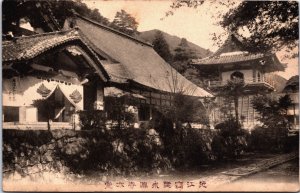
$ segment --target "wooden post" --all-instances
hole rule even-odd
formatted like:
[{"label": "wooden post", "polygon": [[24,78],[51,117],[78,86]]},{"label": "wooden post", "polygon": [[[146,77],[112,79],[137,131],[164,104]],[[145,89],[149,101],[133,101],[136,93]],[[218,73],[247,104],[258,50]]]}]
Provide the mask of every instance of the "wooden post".
[{"label": "wooden post", "polygon": [[26,107],[24,106],[20,106],[19,109],[19,123],[23,123],[26,122]]},{"label": "wooden post", "polygon": [[297,121],[296,112],[295,108],[296,104],[293,104],[293,109],[294,113],[293,117],[294,117],[293,123],[294,121],[294,126],[296,129]]}]

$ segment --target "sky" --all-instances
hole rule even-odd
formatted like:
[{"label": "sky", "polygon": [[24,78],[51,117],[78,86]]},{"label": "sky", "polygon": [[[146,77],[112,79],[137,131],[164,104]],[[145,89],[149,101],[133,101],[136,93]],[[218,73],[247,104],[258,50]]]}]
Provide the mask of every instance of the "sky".
[{"label": "sky", "polygon": [[[220,34],[224,32],[223,28],[216,24],[218,20],[214,17],[218,11],[227,12],[219,7],[215,7],[210,4],[206,3],[196,9],[192,8],[182,7],[176,10],[172,16],[165,17],[165,13],[171,9],[170,6],[173,1],[165,0],[113,0],[115,1],[107,0],[84,0],[83,2],[87,4],[91,9],[97,8],[103,16],[112,21],[117,11],[123,9],[128,13],[135,17],[139,24],[138,31],[145,31],[155,29],[157,29],[182,38],[186,38],[187,40],[196,44],[206,49],[210,49],[212,51],[216,51],[218,47],[212,39],[212,33]],[[283,59],[284,51],[276,54],[282,62],[287,64],[288,66],[284,72],[279,72],[278,74],[288,79],[292,76],[298,74],[298,59]],[[227,38],[223,37],[222,42]]]}]

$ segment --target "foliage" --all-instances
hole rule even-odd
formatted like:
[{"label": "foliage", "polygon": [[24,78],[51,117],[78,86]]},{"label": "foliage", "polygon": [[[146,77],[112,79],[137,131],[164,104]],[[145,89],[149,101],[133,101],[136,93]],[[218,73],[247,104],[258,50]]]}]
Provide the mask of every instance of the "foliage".
[{"label": "foliage", "polygon": [[157,31],[155,35],[155,39],[153,41],[153,49],[167,62],[171,62],[173,57],[170,51],[169,45],[168,44],[164,37],[162,32],[161,31]]},{"label": "foliage", "polygon": [[129,14],[124,10],[122,9],[121,11],[117,12],[113,21],[110,26],[118,30],[131,36],[138,34],[137,27],[138,29],[138,23],[134,17]]},{"label": "foliage", "polygon": [[211,161],[210,152],[207,146],[207,142],[199,131],[200,130],[189,128],[179,128],[181,129],[176,129],[174,136],[173,135],[170,141],[171,141],[169,145],[169,149],[165,149],[172,154],[169,155],[174,166],[175,167],[192,167],[199,166],[202,164],[207,163]]},{"label": "foliage", "polygon": [[190,122],[196,122],[206,124],[208,124],[208,118],[206,115],[204,107],[197,97],[194,97],[186,95],[180,92],[172,94],[172,97],[171,106],[163,108],[163,114],[174,123],[176,124],[176,127],[181,127],[182,122],[183,123]]},{"label": "foliage", "polygon": [[80,119],[81,127],[83,130],[91,130],[95,129],[97,130],[101,130],[105,129],[106,117],[105,113],[104,111],[96,110],[87,110],[85,111],[80,111],[79,114]]},{"label": "foliage", "polygon": [[254,150],[270,152],[276,152],[284,150],[286,142],[287,142],[287,132],[286,128],[282,127],[271,128],[259,126],[256,126],[251,133],[251,148]]},{"label": "foliage", "polygon": [[195,51],[194,49],[193,51],[193,49],[189,47],[187,40],[184,38],[182,38],[180,43],[179,44],[175,49],[174,61],[185,61],[195,58],[197,58]]},{"label": "foliage", "polygon": [[124,128],[131,127],[135,120],[134,114],[128,108],[132,101],[126,96],[121,96],[123,97],[106,97],[105,100],[105,111],[106,111],[108,115],[107,117],[108,119],[111,123],[111,127],[115,127],[119,129]]},{"label": "foliage", "polygon": [[53,115],[53,110],[59,107],[62,107],[63,105],[57,101],[48,99],[38,99],[33,101],[33,106],[38,108],[38,111],[41,113],[46,115],[47,121],[47,126],[49,131],[51,128],[50,124],[50,120],[54,118]]},{"label": "foliage", "polygon": [[159,135],[162,140],[163,147],[160,153],[165,157],[167,157],[171,164],[175,168],[183,168],[190,167],[190,168],[198,166],[202,164],[210,162],[212,158],[211,155],[211,151],[209,143],[209,139],[212,135],[213,131],[205,130],[203,134],[201,130],[195,129],[188,127],[177,127],[175,130],[171,120],[163,116],[159,123],[155,129],[158,131]]},{"label": "foliage", "polygon": [[[284,47],[286,47],[291,50],[298,45],[298,38],[299,34],[298,29],[299,18],[298,11],[298,1],[243,1],[239,2],[235,1],[219,1],[213,0],[209,1],[195,0],[176,0],[171,6],[172,10],[166,13],[167,16],[173,14],[174,10],[184,6],[196,8],[206,3],[221,9],[222,10],[228,10],[226,13],[218,12],[216,17],[220,20],[219,23],[223,28],[230,32],[245,32],[250,35],[244,36],[248,45],[249,51],[258,52],[269,50],[278,51]],[[216,40],[220,40],[220,36],[213,38]]]},{"label": "foliage", "polygon": [[229,103],[230,105],[231,100],[234,104],[234,107],[236,123],[239,124],[239,120],[240,116],[238,110],[239,106],[238,105],[238,100],[244,93],[244,88],[245,84],[243,79],[238,78],[234,78],[232,79],[227,81],[227,84],[222,87],[217,91],[219,96],[224,97],[226,100],[230,101]]},{"label": "foliage", "polygon": [[[62,1],[58,0],[49,1],[39,0],[34,1],[10,0],[4,0],[3,3],[3,33],[5,34],[9,31],[11,31],[14,24],[18,26],[21,18],[25,18],[34,28],[40,27],[47,31],[53,31],[53,29],[49,29],[45,28],[45,24],[42,19],[41,13],[46,14],[49,18],[53,20],[52,22],[58,24],[58,28],[62,28],[66,18],[72,15],[74,11],[83,16],[89,18],[106,25],[109,24],[108,19],[104,17],[100,14],[98,9],[91,9],[87,7],[87,5],[80,0],[72,1],[66,0]],[[41,5],[38,7],[36,6]]]},{"label": "foliage", "polygon": [[249,38],[247,38],[247,42],[252,51],[256,51],[257,49],[261,51],[274,49],[279,50],[284,46],[288,46],[291,50],[298,45],[298,41],[299,31],[298,27],[299,23],[298,2],[294,1],[245,1],[239,5],[236,9],[232,10],[225,14],[221,23],[222,27],[228,28],[233,31],[236,31],[241,28],[246,28],[251,34]]},{"label": "foliage", "polygon": [[286,95],[282,97],[281,97],[277,100],[273,98],[269,97],[265,95],[258,95],[252,100],[253,107],[259,114],[258,120],[263,124],[263,127],[272,128],[277,128],[281,127],[284,128],[288,128],[287,111],[288,107],[292,105],[292,102],[289,96],[290,95]]},{"label": "foliage", "polygon": [[235,118],[231,117],[228,118],[228,119],[221,123],[215,126],[215,129],[219,130],[219,135],[216,135],[213,140],[212,144],[212,148],[217,158],[220,159],[226,157],[230,158],[239,156],[241,153],[247,149],[247,143],[249,136],[249,135],[246,130],[242,129],[242,128],[241,124],[237,124]]},{"label": "foliage", "polygon": [[107,25],[109,24],[109,20],[101,15],[98,9],[97,8],[93,9],[91,9],[81,0],[72,1],[66,0],[63,1],[57,0],[53,1],[49,1],[54,16],[58,21],[61,27],[64,23],[64,20],[68,17],[72,15],[73,11],[74,11],[80,15],[88,18],[103,24]]},{"label": "foliage", "polygon": [[136,129],[128,128],[130,129],[115,130],[117,129],[108,130],[104,132],[100,130],[82,131],[78,134],[78,138],[59,151],[59,155],[64,158],[70,168],[75,172],[87,172],[90,170],[97,171],[108,172],[112,175],[124,175],[126,176],[134,174],[134,172],[141,171],[152,172],[155,170],[161,170],[170,168],[171,166],[168,160],[160,154],[162,146],[159,136],[154,132],[150,130]]},{"label": "foliage", "polygon": [[260,95],[255,97],[252,102],[254,109],[261,115],[257,118],[262,124],[262,126],[257,126],[252,132],[252,144],[253,148],[259,150],[276,151],[280,151],[284,149],[287,138],[288,131],[289,127],[289,123],[287,117],[287,111],[288,107],[292,104],[290,97],[287,95],[279,98],[278,100],[264,95]]}]

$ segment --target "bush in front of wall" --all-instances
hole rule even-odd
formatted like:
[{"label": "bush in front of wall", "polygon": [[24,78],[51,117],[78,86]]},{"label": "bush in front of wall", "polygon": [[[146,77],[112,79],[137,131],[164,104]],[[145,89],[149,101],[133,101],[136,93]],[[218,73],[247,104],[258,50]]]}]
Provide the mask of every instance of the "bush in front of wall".
[{"label": "bush in front of wall", "polygon": [[82,131],[83,130],[101,130],[105,129],[106,120],[106,116],[104,111],[98,110],[88,110],[84,111],[80,111],[79,114],[81,126]]},{"label": "bush in front of wall", "polygon": [[221,123],[215,126],[215,129],[218,130],[219,134],[215,136],[212,142],[212,149],[215,155],[218,159],[229,158],[234,158],[239,156],[245,151],[248,149],[249,134],[246,130],[242,129],[242,128],[241,124],[237,124],[235,118],[231,117],[228,118],[228,119]]},{"label": "bush in front of wall", "polygon": [[273,152],[280,152],[285,150],[288,140],[288,132],[287,128],[278,126],[279,127],[272,128],[261,126],[257,126],[252,130],[251,135],[251,148],[256,151]]},{"label": "bush in front of wall", "polygon": [[288,135],[290,124],[288,120],[288,108],[292,106],[292,101],[289,95],[282,96],[278,98],[271,95],[259,95],[254,98],[252,102],[254,108],[258,113],[259,115],[258,119],[262,124],[254,129],[251,134],[252,148],[255,150],[273,152],[278,152],[287,150],[288,144]]}]

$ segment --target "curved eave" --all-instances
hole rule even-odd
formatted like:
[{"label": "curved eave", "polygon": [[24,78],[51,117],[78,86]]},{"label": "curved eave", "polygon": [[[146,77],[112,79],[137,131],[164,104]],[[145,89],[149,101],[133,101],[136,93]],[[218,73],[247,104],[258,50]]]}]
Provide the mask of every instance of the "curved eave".
[{"label": "curved eave", "polygon": [[56,49],[59,49],[65,47],[69,45],[78,45],[83,48],[83,50],[88,54],[83,54],[83,56],[91,66],[95,69],[97,74],[99,75],[102,80],[106,82],[110,79],[110,77],[104,68],[100,60],[96,55],[92,49],[79,37],[73,37],[61,42],[52,45],[39,50],[34,52],[35,53],[30,53],[30,50],[26,50],[24,53],[20,53],[18,58],[13,58],[5,59],[4,58],[3,63],[16,63],[25,62],[23,61],[29,62],[37,58],[43,54],[46,54]]}]

